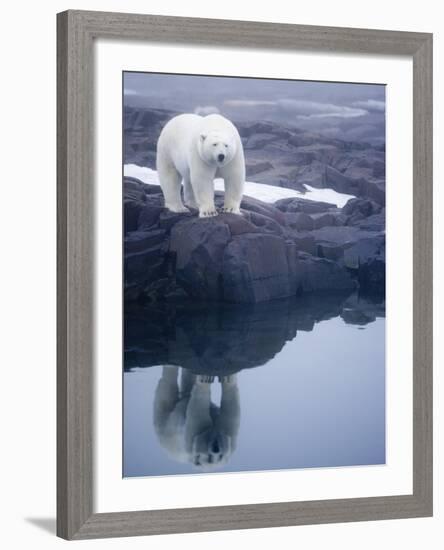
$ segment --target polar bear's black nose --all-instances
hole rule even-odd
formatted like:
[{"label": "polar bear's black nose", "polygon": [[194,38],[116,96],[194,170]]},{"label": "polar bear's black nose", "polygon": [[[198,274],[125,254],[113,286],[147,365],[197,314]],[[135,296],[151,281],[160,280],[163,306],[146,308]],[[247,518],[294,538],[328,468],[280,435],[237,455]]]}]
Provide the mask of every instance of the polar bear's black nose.
[{"label": "polar bear's black nose", "polygon": [[221,162],[224,160],[225,156],[224,154],[219,154],[218,157],[218,161]]}]

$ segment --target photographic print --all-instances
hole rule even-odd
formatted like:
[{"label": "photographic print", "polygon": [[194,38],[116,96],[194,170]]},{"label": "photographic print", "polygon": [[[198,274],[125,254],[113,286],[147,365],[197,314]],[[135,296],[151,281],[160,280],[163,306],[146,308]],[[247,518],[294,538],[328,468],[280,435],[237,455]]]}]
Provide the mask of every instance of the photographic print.
[{"label": "photographic print", "polygon": [[386,462],[385,359],[385,85],[196,75],[126,72],[122,73],[123,223],[123,477],[133,477],[375,465]]}]

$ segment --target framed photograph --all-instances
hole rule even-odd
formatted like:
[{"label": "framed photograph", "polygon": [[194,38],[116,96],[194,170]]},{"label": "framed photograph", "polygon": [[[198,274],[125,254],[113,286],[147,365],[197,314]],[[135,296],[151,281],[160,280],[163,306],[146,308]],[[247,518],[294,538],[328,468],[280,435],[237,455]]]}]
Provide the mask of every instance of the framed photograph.
[{"label": "framed photograph", "polygon": [[57,521],[59,537],[76,539],[432,516],[432,34],[79,11],[58,13],[58,248]]}]

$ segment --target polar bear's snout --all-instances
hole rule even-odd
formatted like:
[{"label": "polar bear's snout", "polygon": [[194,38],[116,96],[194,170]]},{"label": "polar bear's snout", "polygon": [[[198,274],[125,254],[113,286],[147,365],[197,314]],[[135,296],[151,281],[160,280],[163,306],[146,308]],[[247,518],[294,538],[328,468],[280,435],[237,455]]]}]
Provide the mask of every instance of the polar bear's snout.
[{"label": "polar bear's snout", "polygon": [[222,154],[217,155],[219,156],[217,157],[219,162],[223,162],[225,158],[225,155],[221,153]]}]

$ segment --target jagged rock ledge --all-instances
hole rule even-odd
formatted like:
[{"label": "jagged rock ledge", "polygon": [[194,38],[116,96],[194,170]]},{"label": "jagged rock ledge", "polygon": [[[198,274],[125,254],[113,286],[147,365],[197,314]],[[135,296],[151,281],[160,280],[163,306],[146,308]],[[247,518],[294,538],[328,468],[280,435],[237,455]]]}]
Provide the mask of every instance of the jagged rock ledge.
[{"label": "jagged rock ledge", "polygon": [[[315,291],[359,290],[365,293],[385,294],[385,209],[381,204],[369,199],[352,199],[340,210],[335,205],[294,198],[279,200],[273,205],[245,196],[241,205],[243,217],[225,213],[211,219],[199,219],[196,212],[185,214],[174,214],[164,209],[160,187],[145,184],[133,178],[124,178],[124,254],[125,270],[124,291],[126,300],[149,301],[168,300],[181,294],[203,301],[210,300],[235,303],[258,303]],[[222,206],[224,193],[216,193],[216,205]]]}]

